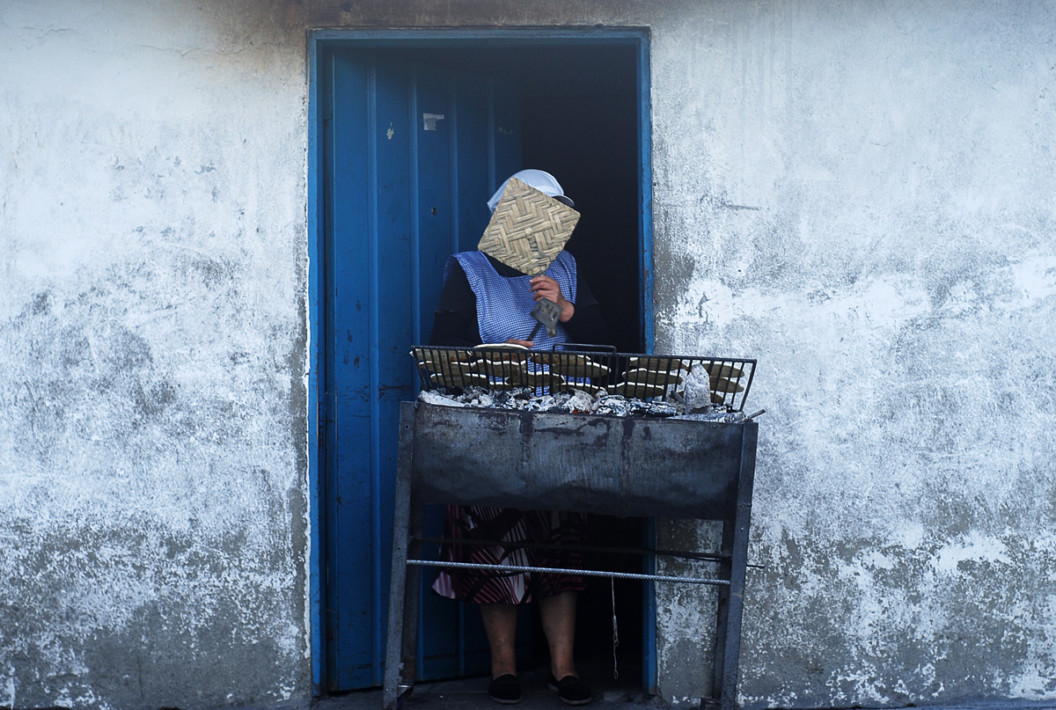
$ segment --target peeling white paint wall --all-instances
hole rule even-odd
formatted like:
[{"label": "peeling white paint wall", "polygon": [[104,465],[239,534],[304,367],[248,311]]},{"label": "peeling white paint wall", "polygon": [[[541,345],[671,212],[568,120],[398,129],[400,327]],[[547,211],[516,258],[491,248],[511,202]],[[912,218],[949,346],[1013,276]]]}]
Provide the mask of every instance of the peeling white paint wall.
[{"label": "peeling white paint wall", "polygon": [[[754,514],[749,576],[740,689],[745,706],[833,707],[957,701],[964,698],[1056,699],[1056,382],[1056,159],[1056,7],[1050,2],[582,2],[136,3],[22,2],[0,8],[0,705],[162,706],[303,700],[308,696],[306,394],[306,32],[311,27],[626,25],[650,27],[658,350],[759,357],[751,404],[763,408]],[[707,688],[709,592],[662,588],[658,597],[661,694],[675,703],[695,701]],[[662,525],[663,540],[679,546],[713,535],[709,527]]]},{"label": "peeling white paint wall", "polygon": [[[1051,3],[702,3],[693,22],[656,31],[653,71],[660,348],[677,352],[718,352],[760,358],[750,409],[764,407],[750,558],[766,568],[749,570],[740,689],[746,707],[892,705],[988,698],[1056,699],[1056,622],[1050,610],[1056,589],[1056,379],[1056,162],[1056,7]],[[688,630],[677,613],[662,617],[663,654],[684,658]],[[694,680],[677,676],[667,689],[678,698],[707,683],[700,672]],[[677,590],[662,605],[684,607],[697,596]]]},{"label": "peeling white paint wall", "polygon": [[196,707],[309,697],[311,672],[306,647],[305,284],[305,75],[303,30],[293,35],[247,14],[198,11],[172,3],[5,2],[0,9],[0,495],[0,706]]}]

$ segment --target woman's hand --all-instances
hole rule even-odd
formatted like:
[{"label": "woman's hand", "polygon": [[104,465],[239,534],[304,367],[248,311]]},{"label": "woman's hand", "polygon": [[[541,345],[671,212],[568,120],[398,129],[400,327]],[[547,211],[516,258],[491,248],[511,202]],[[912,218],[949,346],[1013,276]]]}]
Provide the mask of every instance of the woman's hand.
[{"label": "woman's hand", "polygon": [[557,281],[550,277],[544,275],[540,275],[530,279],[530,284],[533,300],[537,302],[546,298],[561,306],[561,314],[558,320],[563,323],[568,321],[574,316],[575,306],[564,297]]}]

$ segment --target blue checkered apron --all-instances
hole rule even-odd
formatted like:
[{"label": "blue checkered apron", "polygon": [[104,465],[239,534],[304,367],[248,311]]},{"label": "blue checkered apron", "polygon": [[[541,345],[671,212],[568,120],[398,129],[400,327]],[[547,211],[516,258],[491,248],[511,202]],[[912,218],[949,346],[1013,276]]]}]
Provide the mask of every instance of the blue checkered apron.
[{"label": "blue checkered apron", "polygon": [[[530,313],[535,305],[529,283],[532,277],[527,275],[508,277],[500,276],[484,253],[479,251],[468,251],[450,256],[445,269],[445,278],[456,260],[462,268],[475,297],[479,332],[484,343],[505,343],[509,338],[528,339],[538,322]],[[561,251],[545,273],[559,284],[563,296],[573,304],[576,300],[577,273],[575,259],[567,251]],[[558,322],[555,337],[551,338],[544,328],[539,328],[534,337],[534,349],[549,349],[553,344],[568,342],[567,333],[563,325]]]}]

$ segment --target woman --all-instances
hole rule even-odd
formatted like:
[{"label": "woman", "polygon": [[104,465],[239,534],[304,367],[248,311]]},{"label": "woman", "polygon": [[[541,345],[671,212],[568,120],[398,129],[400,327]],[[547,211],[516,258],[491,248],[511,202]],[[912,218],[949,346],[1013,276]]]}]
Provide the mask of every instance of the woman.
[{"label": "woman", "polygon": [[[430,343],[436,345],[473,346],[483,343],[510,343],[544,349],[561,342],[606,343],[607,335],[600,309],[589,289],[577,276],[575,258],[563,250],[544,274],[533,277],[507,266],[478,250],[452,255],[445,269],[445,283],[436,312]],[[573,654],[577,594],[585,588],[582,576],[526,573],[494,574],[489,572],[441,570],[432,588],[441,595],[479,605],[491,653],[490,698],[505,705],[520,702],[523,696],[517,675],[515,653],[517,605],[537,601],[552,660],[548,682],[566,704],[579,705],[591,702],[590,686],[577,675]],[[486,546],[451,544],[441,554],[450,561],[571,568],[580,566],[577,554],[523,548],[519,543],[529,542],[548,545],[581,541],[583,516],[576,514],[481,507],[449,506],[444,536],[456,540],[488,540],[494,543]],[[553,175],[537,170],[522,170],[513,176],[564,204],[573,205]],[[530,315],[533,304],[545,297],[562,307],[554,337],[533,326],[538,322]],[[509,180],[488,201],[493,212]]]}]

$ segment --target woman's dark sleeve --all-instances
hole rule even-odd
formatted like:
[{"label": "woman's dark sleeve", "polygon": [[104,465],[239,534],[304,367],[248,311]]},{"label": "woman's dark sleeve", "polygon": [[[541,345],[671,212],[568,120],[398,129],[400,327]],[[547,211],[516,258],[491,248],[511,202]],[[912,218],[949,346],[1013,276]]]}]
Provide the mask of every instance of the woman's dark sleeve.
[{"label": "woman's dark sleeve", "polygon": [[599,304],[585,280],[580,279],[577,288],[577,300],[573,317],[564,324],[570,342],[582,344],[607,345],[611,343],[611,337]]},{"label": "woman's dark sleeve", "polygon": [[471,347],[481,344],[476,312],[476,299],[461,266],[456,262],[447,275],[434,315],[434,323],[429,341],[431,345]]},{"label": "woman's dark sleeve", "polygon": [[[460,265],[455,263],[445,281],[434,316],[434,324],[428,344],[464,347],[473,347],[482,343],[477,321],[476,298]],[[577,298],[574,317],[564,324],[570,342],[602,345],[611,343],[610,334],[599,304],[585,281],[580,279],[577,288]]]}]

